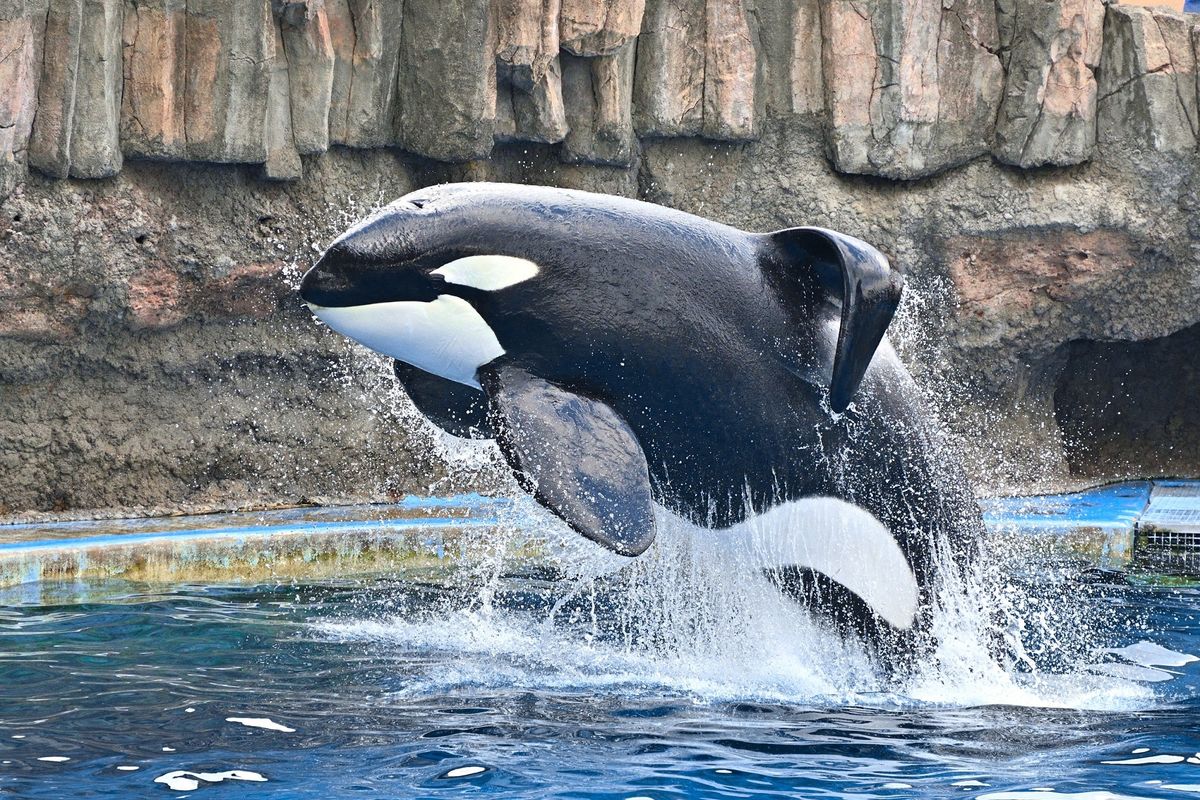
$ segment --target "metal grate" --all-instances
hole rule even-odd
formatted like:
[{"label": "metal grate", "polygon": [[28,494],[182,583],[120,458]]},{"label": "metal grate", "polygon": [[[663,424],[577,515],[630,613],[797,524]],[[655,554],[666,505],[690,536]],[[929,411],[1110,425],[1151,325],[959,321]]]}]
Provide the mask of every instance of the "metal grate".
[{"label": "metal grate", "polygon": [[1179,550],[1200,552],[1200,533],[1157,530],[1148,530],[1140,532],[1137,538],[1137,542],[1140,547],[1161,550]]},{"label": "metal grate", "polygon": [[1200,576],[1200,485],[1194,482],[1174,484],[1156,484],[1148,507],[1138,521],[1135,539],[1134,558],[1136,568],[1166,575]]}]

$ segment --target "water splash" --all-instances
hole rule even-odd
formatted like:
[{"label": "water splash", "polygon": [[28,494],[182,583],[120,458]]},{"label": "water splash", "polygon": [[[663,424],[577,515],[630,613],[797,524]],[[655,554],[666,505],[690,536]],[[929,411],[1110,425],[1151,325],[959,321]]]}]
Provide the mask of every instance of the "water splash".
[{"label": "water splash", "polygon": [[[785,596],[762,572],[774,555],[662,513],[656,545],[636,560],[622,559],[586,542],[527,501],[513,506],[506,536],[492,535],[497,558],[472,568],[469,596],[401,616],[321,622],[322,636],[381,645],[412,670],[401,693],[416,696],[489,689],[614,693],[626,696],[677,696],[704,703],[745,701],[827,706],[853,705],[886,708],[1001,705],[1121,711],[1153,704],[1155,695],[1143,683],[1086,671],[1086,662],[1104,643],[1098,634],[1093,646],[1077,645],[1080,661],[1048,669],[1030,652],[1011,653],[1011,647],[1034,649],[1030,641],[1064,635],[1053,626],[1086,627],[1088,606],[1042,619],[1025,619],[1025,631],[1012,631],[1008,615],[1036,601],[1031,595],[1013,604],[1019,585],[988,585],[986,567],[939,588],[932,630],[936,645],[910,674],[898,679],[883,671],[858,639],[841,635]],[[514,591],[500,554],[516,540],[540,540],[555,582],[543,584],[540,599],[531,603],[527,592]]]}]

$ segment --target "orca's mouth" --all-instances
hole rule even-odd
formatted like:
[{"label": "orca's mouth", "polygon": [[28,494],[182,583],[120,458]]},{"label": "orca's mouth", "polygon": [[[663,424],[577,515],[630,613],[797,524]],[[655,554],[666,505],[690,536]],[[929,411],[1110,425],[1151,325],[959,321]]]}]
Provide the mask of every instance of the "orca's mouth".
[{"label": "orca's mouth", "polygon": [[429,274],[426,270],[409,268],[362,269],[327,263],[327,258],[323,258],[303,276],[299,290],[300,299],[310,306],[325,308],[344,308],[398,301],[431,302],[446,291],[442,277]]}]

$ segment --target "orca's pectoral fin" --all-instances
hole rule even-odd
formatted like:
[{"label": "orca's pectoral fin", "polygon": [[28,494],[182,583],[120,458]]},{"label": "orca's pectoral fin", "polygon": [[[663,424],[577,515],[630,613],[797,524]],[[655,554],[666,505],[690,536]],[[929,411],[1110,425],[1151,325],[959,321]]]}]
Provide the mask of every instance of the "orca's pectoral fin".
[{"label": "orca's pectoral fin", "polygon": [[393,367],[395,375],[416,407],[422,414],[448,433],[464,438],[493,438],[487,419],[486,397],[481,390],[431,374],[399,360],[395,360]]},{"label": "orca's pectoral fin", "polygon": [[490,422],[501,450],[523,488],[532,492],[537,500],[580,534],[623,556],[639,556],[653,541],[655,532],[647,461],[639,443],[629,426],[607,404],[566,391],[515,367],[501,366],[481,370],[480,379],[488,395]]},{"label": "orca's pectoral fin", "polygon": [[787,263],[809,266],[824,289],[841,300],[841,320],[830,384],[829,403],[834,412],[843,413],[849,405],[896,310],[903,290],[903,276],[892,268],[886,258],[877,249],[857,238],[822,228],[801,227],[777,231],[768,235]]}]

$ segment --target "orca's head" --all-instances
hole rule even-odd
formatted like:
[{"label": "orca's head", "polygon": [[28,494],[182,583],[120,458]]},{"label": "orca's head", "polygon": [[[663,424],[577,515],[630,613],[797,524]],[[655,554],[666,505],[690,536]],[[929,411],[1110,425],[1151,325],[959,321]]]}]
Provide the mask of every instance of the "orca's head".
[{"label": "orca's head", "polygon": [[480,311],[481,300],[537,277],[541,268],[531,260],[505,254],[505,242],[480,233],[496,229],[495,208],[481,216],[469,201],[469,189],[447,186],[415,192],[400,198],[342,234],[303,277],[299,294],[316,316],[334,330],[378,352],[449,380],[479,388],[475,370],[506,352]]}]

